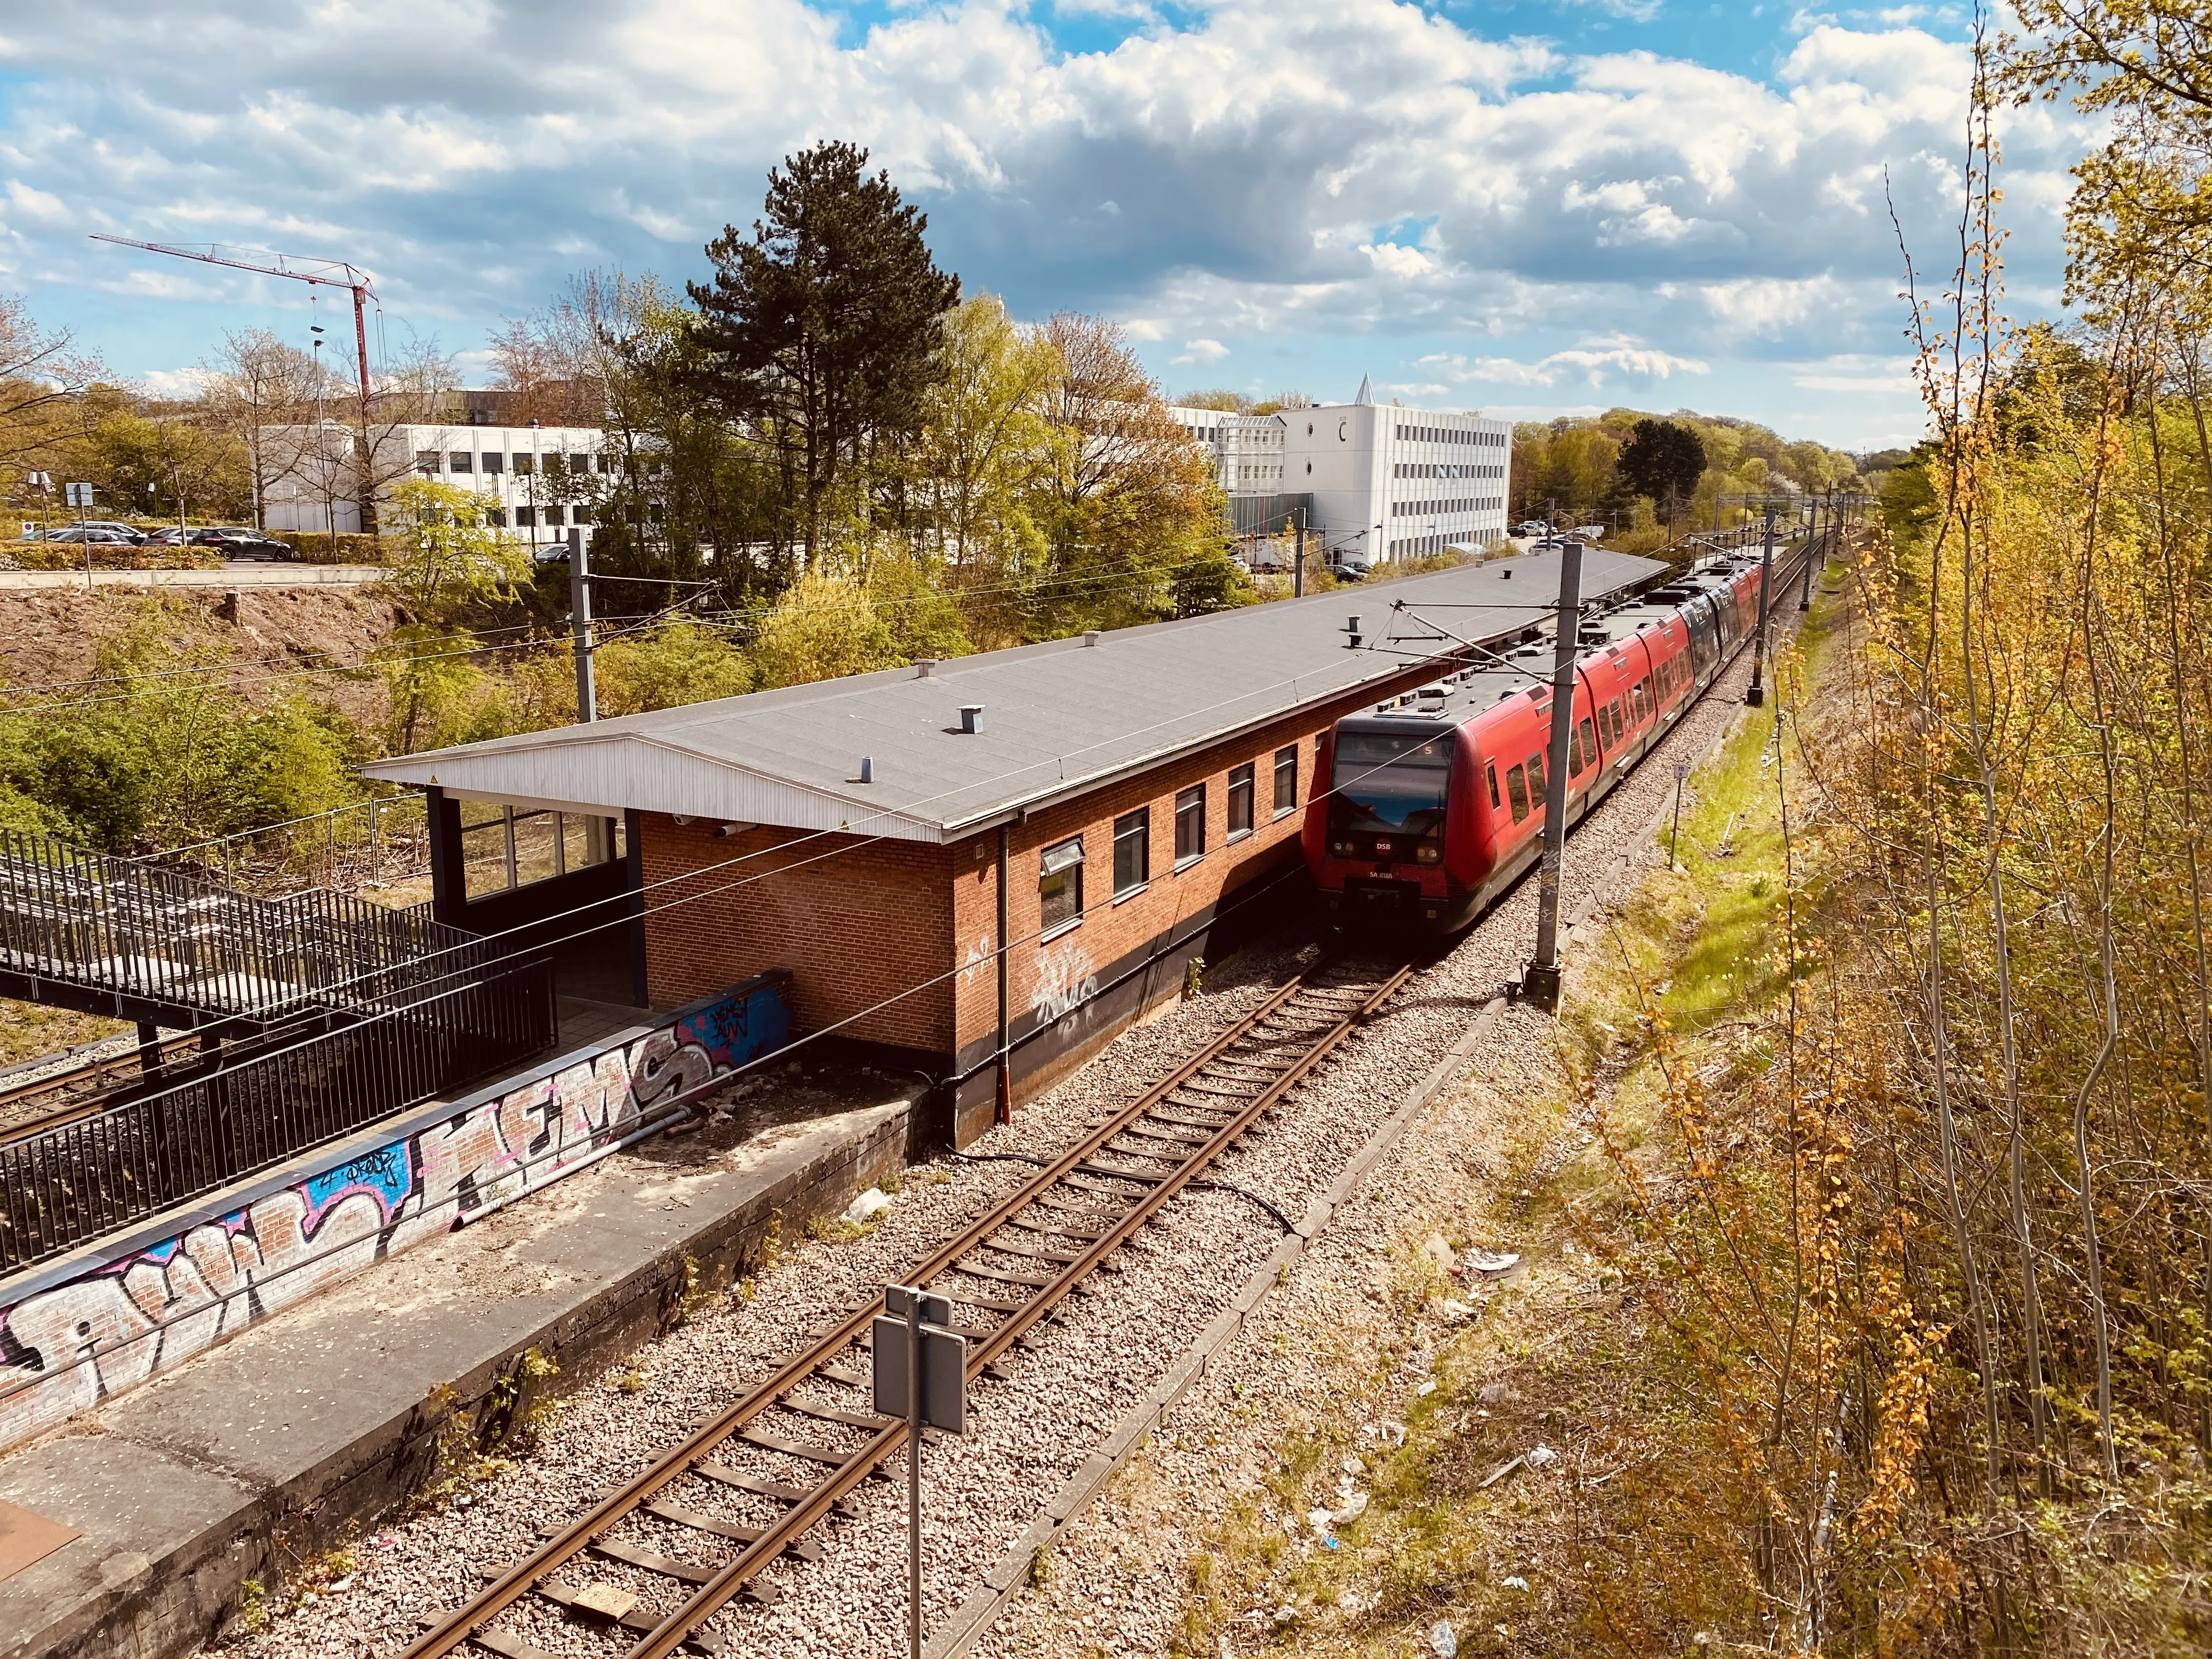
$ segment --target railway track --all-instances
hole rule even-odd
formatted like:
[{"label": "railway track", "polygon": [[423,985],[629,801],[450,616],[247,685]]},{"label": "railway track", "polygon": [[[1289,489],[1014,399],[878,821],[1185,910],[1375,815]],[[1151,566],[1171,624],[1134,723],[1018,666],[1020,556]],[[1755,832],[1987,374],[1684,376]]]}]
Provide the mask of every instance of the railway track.
[{"label": "railway track", "polygon": [[[596,1626],[605,1646],[627,1642],[627,1659],[666,1659],[682,1649],[715,1656],[734,1649],[729,1634],[708,1627],[733,1601],[781,1599],[768,1570],[787,1553],[806,1560],[821,1553],[823,1534],[854,1513],[848,1495],[904,1449],[908,1426],[868,1410],[867,1334],[879,1304],[871,1300],[834,1322],[742,1397],[571,1522],[545,1523],[544,1544],[412,1643],[404,1659],[486,1652],[507,1659],[551,1659],[531,1637],[558,1620],[565,1633],[554,1645],[572,1653],[577,1627]],[[912,1268],[905,1279],[949,1297],[968,1338],[970,1382],[990,1378],[996,1360],[1046,1322],[1071,1293],[1284,1100],[1407,981],[1414,964],[1360,968],[1334,957],[1293,978],[1193,1057],[1091,1130],[976,1222]]]}]

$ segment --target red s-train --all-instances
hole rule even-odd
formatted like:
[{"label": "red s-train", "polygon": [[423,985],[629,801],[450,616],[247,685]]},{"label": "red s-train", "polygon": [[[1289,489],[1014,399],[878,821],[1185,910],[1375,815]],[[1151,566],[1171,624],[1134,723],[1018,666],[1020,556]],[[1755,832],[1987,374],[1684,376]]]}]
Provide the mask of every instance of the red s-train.
[{"label": "red s-train", "polygon": [[[1550,640],[1505,648],[1506,661],[1463,668],[1364,714],[1341,719],[1324,739],[1303,830],[1304,848],[1327,919],[1335,924],[1395,922],[1438,933],[1463,928],[1541,855],[1554,645]],[[1604,614],[1585,616],[1577,676],[1566,808],[1571,830],[1660,738],[1731,659],[1755,627],[1762,571],[1756,559],[1712,563]]]}]

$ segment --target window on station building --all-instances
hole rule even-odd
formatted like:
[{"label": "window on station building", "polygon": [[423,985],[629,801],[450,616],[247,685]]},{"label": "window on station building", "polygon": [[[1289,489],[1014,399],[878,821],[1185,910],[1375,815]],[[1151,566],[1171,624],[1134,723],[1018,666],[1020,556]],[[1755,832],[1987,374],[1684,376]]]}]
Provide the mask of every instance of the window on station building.
[{"label": "window on station building", "polygon": [[518,477],[532,475],[536,469],[535,458],[530,455],[517,453],[514,458],[514,473]]},{"label": "window on station building", "polygon": [[473,468],[474,459],[472,452],[464,451],[452,451],[448,458],[450,471],[456,474],[471,472]]},{"label": "window on station building", "polygon": [[1144,890],[1149,884],[1150,821],[1148,807],[1140,807],[1115,819],[1113,829],[1114,873],[1114,896],[1117,900]]},{"label": "window on station building", "polygon": [[1175,862],[1178,870],[1203,857],[1206,850],[1206,785],[1199,784],[1179,792],[1175,801]]},{"label": "window on station building", "polygon": [[1278,817],[1296,809],[1297,803],[1297,751],[1295,744],[1277,750],[1273,763],[1273,813]]},{"label": "window on station building", "polygon": [[520,506],[514,509],[514,521],[517,527],[528,529],[536,527],[536,510],[530,506]]},{"label": "window on station building", "polygon": [[482,471],[487,475],[498,476],[504,471],[504,455],[497,452],[486,452],[482,458]]},{"label": "window on station building", "polygon": [[1230,770],[1227,789],[1227,838],[1232,840],[1251,833],[1254,828],[1255,787],[1255,767],[1254,763],[1246,763]]},{"label": "window on station building", "polygon": [[416,451],[415,456],[415,468],[419,472],[434,476],[439,471],[441,459],[441,452],[433,449]]},{"label": "window on station building", "polygon": [[558,528],[563,524],[563,510],[559,505],[552,505],[543,507],[544,523],[546,527]]},{"label": "window on station building", "polygon": [[1084,855],[1081,836],[1076,836],[1044,848],[1041,856],[1039,884],[1040,908],[1040,939],[1048,939],[1074,926],[1083,919],[1082,872]]},{"label": "window on station building", "polygon": [[507,806],[495,803],[464,799],[456,802],[460,817],[464,894],[471,901],[623,858],[627,851],[622,818]]}]

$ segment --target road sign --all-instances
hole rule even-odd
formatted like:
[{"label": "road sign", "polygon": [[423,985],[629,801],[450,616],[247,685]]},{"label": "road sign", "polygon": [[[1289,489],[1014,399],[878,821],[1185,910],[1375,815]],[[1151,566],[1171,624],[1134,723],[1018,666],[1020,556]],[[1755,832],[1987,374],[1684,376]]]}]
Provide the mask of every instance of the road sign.
[{"label": "road sign", "polygon": [[51,475],[43,471],[31,471],[27,476],[27,483],[29,487],[43,491],[49,490],[52,487]]},{"label": "road sign", "polygon": [[93,505],[94,488],[90,483],[71,482],[65,484],[67,505],[76,507],[88,507]]}]

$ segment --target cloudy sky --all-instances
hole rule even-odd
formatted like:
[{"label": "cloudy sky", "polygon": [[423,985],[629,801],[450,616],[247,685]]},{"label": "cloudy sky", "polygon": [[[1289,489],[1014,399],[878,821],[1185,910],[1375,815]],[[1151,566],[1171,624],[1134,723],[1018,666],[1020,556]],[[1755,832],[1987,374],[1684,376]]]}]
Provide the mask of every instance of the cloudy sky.
[{"label": "cloudy sky", "polygon": [[[1030,318],[1071,307],[1123,320],[1170,392],[1212,386],[1348,398],[1363,373],[1405,403],[1524,416],[1621,404],[1740,414],[1854,448],[1909,439],[1919,424],[1900,353],[1899,263],[1884,179],[1918,258],[1938,266],[1956,200],[1967,19],[1948,5],[1824,11],[1702,0],[80,0],[9,7],[0,21],[0,283],[125,373],[161,383],[208,356],[225,329],[256,325],[307,340],[307,289],[93,243],[94,231],[351,259],[375,274],[387,339],[429,335],[477,368],[489,330],[544,302],[567,272],[596,264],[697,277],[707,238],[757,214],[769,165],[826,136],[860,141],[927,211],[939,262]],[[2058,302],[2057,216],[2082,131],[2063,112],[2029,111],[2005,132],[2012,310],[2047,313]]]}]

